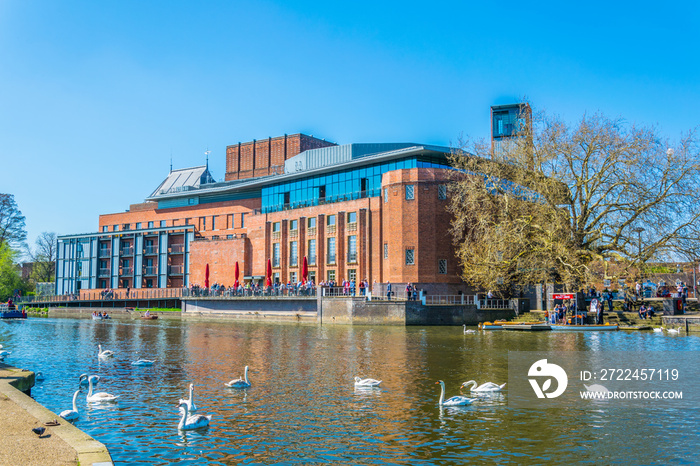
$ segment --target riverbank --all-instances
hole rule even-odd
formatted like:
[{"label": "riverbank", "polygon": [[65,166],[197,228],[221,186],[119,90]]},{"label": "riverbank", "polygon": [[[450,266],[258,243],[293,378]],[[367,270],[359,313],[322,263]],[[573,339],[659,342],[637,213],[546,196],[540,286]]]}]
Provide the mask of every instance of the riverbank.
[{"label": "riverbank", "polygon": [[[112,466],[112,460],[107,448],[102,444],[46,408],[24,393],[29,391],[34,384],[35,373],[0,363],[0,431],[0,464],[15,465],[77,465]],[[40,437],[31,430],[40,427],[46,429]],[[45,426],[51,420],[58,420],[59,426]]]}]

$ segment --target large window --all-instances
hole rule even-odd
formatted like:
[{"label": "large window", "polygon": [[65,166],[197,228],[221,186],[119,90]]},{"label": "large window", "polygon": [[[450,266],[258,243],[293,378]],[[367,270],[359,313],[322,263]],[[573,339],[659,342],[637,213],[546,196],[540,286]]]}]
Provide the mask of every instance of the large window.
[{"label": "large window", "polygon": [[389,253],[388,247],[388,243],[384,243],[384,249],[383,247],[384,253],[384,259],[388,259],[388,251]]},{"label": "large window", "polygon": [[347,223],[356,223],[357,219],[357,213],[355,212],[348,212],[347,215]]},{"label": "large window", "polygon": [[298,264],[298,257],[297,252],[298,250],[297,241],[293,241],[291,242],[290,243],[290,266],[297,266]]},{"label": "large window", "polygon": [[314,239],[310,239],[312,240],[308,240],[308,261],[309,265],[315,265],[316,263],[316,240]]},{"label": "large window", "polygon": [[441,184],[442,185],[438,185],[438,199],[441,200],[446,200],[447,198],[447,185]]},{"label": "large window", "polygon": [[298,228],[298,220],[290,220],[290,230],[293,231],[297,230]]},{"label": "large window", "polygon": [[241,221],[240,228],[245,228],[245,223],[244,219],[245,217],[245,213],[241,213]]},{"label": "large window", "polygon": [[281,223],[279,222],[274,222],[272,226],[272,232],[279,232],[281,228]]},{"label": "large window", "polygon": [[438,265],[438,273],[441,274],[447,274],[447,260],[445,259],[440,259]]},{"label": "large window", "polygon": [[357,263],[357,239],[356,235],[348,236],[347,263]]},{"label": "large window", "polygon": [[272,265],[274,267],[279,267],[280,265],[280,243],[273,243]]},{"label": "large window", "polygon": [[406,200],[413,200],[414,198],[414,185],[406,185],[405,188],[405,196]]},{"label": "large window", "polygon": [[327,225],[330,226],[334,226],[336,222],[336,216],[334,215],[328,215],[327,218]]},{"label": "large window", "polygon": [[415,263],[414,250],[413,248],[407,248],[405,251],[405,264],[408,265],[414,265]]},{"label": "large window", "polygon": [[332,237],[333,238],[327,238],[327,263],[330,264],[335,264],[336,262],[336,239]]},{"label": "large window", "polygon": [[316,226],[316,217],[309,217],[307,223],[308,228],[315,228]]}]

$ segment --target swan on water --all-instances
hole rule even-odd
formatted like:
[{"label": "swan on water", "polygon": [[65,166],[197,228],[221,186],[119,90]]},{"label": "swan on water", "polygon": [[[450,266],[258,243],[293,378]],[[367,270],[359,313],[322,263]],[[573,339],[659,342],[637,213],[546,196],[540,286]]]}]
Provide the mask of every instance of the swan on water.
[{"label": "swan on water", "polygon": [[102,350],[101,344],[98,344],[98,357],[101,358],[111,357],[114,356],[114,352],[110,350]]},{"label": "swan on water", "polygon": [[[668,334],[669,333],[673,333],[676,334],[680,333],[681,327],[679,327],[675,329],[671,328],[667,329]],[[0,353],[2,353],[1,351]]]},{"label": "swan on water", "polygon": [[467,329],[466,326],[467,328],[466,324],[463,324],[464,332],[464,334],[474,334],[479,333],[476,330],[472,329]]},{"label": "swan on water", "polygon": [[[84,386],[88,386],[88,376],[89,375],[84,373],[79,376],[79,385]],[[101,380],[101,376],[97,375],[91,375],[89,377],[92,381],[94,386],[96,386],[99,382]]]},{"label": "swan on water", "polygon": [[436,384],[441,384],[441,394],[439,400],[439,406],[461,406],[470,405],[477,398],[470,398],[463,396],[454,396],[444,401],[445,391],[445,386],[443,381],[439,380]]},{"label": "swan on water", "polygon": [[467,386],[471,385],[470,392],[499,392],[505,387],[506,383],[499,385],[495,383],[491,382],[487,382],[479,386],[476,381],[470,380],[462,384],[460,388],[463,388]]},{"label": "swan on water", "polygon": [[73,395],[72,404],[73,410],[65,410],[60,413],[59,416],[69,421],[72,421],[78,419],[79,415],[77,408],[76,401],[77,397],[81,390],[77,390]]},{"label": "swan on water", "polygon": [[361,378],[356,376],[355,378],[354,376],[354,383],[355,387],[365,388],[372,387],[379,387],[382,381],[370,378],[361,379]]},{"label": "swan on water", "polygon": [[664,329],[660,327],[658,328],[653,328],[654,333],[655,332],[659,332],[659,333],[664,331]]},{"label": "swan on water", "polygon": [[89,388],[88,393],[86,397],[86,402],[110,402],[116,400],[119,396],[118,394],[117,396],[104,392],[100,392],[93,394],[93,384],[92,377],[88,377]]},{"label": "swan on water", "polygon": [[[185,404],[187,407],[189,413],[193,413],[197,411],[197,408],[194,403],[193,398],[194,385],[190,383],[189,388],[189,399],[180,399],[179,402],[181,404]],[[183,412],[184,408],[180,405],[180,412]]]},{"label": "swan on water", "polygon": [[151,366],[156,361],[154,360],[150,360],[139,358],[138,358],[138,354],[137,352],[136,356],[138,359],[135,361],[130,364],[133,366]]},{"label": "swan on water", "polygon": [[181,410],[182,414],[181,420],[178,425],[178,430],[187,430],[200,428],[208,426],[211,419],[213,415],[206,415],[208,416],[198,414],[190,415],[188,411],[187,403],[182,399],[178,405]]},{"label": "swan on water", "polygon": [[248,378],[248,374],[249,366],[245,366],[244,372],[244,376],[245,377],[233,380],[224,384],[230,388],[247,388],[251,387],[251,385]]}]

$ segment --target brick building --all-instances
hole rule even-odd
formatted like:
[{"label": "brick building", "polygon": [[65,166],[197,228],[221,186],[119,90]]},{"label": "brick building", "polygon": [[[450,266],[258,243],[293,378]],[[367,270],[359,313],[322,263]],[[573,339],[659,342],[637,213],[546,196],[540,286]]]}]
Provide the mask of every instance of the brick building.
[{"label": "brick building", "polygon": [[452,294],[468,291],[461,280],[448,229],[451,218],[446,211],[450,171],[447,158],[451,148],[408,143],[339,145],[302,134],[295,134],[227,146],[225,182],[215,182],[206,166],[172,171],[143,203],[131,205],[127,212],[100,215],[98,233],[59,237],[56,294],[111,288],[175,288],[204,283],[207,264],[210,271],[209,282],[232,286],[235,266],[239,264],[241,280],[263,281],[268,259],[272,262],[273,280],[299,281],[304,256],[308,260],[310,280],[368,279],[369,283],[414,283],[429,293]]}]

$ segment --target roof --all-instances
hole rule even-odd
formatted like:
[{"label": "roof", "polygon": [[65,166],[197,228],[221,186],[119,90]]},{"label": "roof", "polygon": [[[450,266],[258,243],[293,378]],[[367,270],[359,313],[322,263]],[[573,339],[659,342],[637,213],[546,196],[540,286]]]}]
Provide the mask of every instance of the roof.
[{"label": "roof", "polygon": [[150,198],[165,194],[181,192],[199,188],[204,184],[213,183],[214,179],[209,172],[207,166],[200,166],[189,168],[179,169],[171,171],[167,178],[157,187],[149,197]]}]

